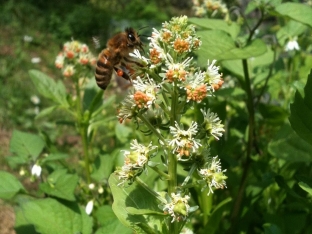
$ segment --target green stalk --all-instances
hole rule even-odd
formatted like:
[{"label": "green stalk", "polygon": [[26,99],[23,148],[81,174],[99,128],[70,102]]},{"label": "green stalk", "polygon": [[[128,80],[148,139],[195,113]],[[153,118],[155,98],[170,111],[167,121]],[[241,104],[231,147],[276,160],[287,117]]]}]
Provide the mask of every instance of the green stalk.
[{"label": "green stalk", "polygon": [[87,132],[88,124],[86,124],[89,122],[84,119],[82,104],[82,103],[80,95],[80,90],[78,82],[76,82],[75,86],[76,90],[77,102],[77,120],[79,132],[80,135],[82,140],[83,150],[83,156],[85,167],[85,171],[87,183],[90,184],[91,180],[90,179],[90,165],[89,161],[88,142]]},{"label": "green stalk", "polygon": [[[177,160],[176,155],[169,151],[168,154],[168,173],[169,177],[168,184],[168,194],[171,195],[171,193],[175,193],[176,192],[177,184]],[[174,84],[171,97],[172,99],[171,109],[170,124],[172,126],[174,126],[176,121],[177,121],[177,109],[178,99],[177,86],[175,85]],[[176,222],[171,223],[170,221],[169,226],[169,233],[176,234],[178,231],[178,227]]]},{"label": "green stalk", "polygon": [[159,139],[160,140],[162,141],[165,146],[167,146],[167,143],[165,139],[161,134],[149,121],[144,115],[140,114],[138,114],[138,116],[147,126]]}]

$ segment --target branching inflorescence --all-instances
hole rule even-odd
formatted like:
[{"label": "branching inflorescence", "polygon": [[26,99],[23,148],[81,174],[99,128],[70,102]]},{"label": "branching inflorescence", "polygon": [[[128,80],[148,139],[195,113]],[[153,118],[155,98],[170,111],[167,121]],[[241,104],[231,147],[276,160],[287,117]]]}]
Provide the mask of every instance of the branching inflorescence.
[{"label": "branching inflorescence", "polygon": [[[192,185],[199,185],[202,189],[209,188],[208,195],[216,189],[222,189],[226,187],[224,171],[221,167],[221,163],[217,156],[209,157],[209,138],[214,137],[217,141],[223,135],[224,127],[216,113],[212,112],[209,108],[201,109],[198,104],[203,102],[222,86],[223,80],[215,61],[208,61],[206,71],[202,71],[193,61],[192,52],[198,50],[202,41],[196,36],[195,27],[188,24],[186,16],[173,18],[171,21],[163,23],[161,30],[154,29],[150,38],[148,58],[136,50],[131,55],[140,65],[133,68],[135,72],[133,79],[133,89],[121,104],[118,116],[120,123],[127,119],[133,119],[138,126],[146,128],[158,138],[158,146],[154,146],[152,142],[146,146],[140,144],[134,139],[131,145],[131,151],[124,151],[125,158],[124,165],[115,171],[120,181],[119,185],[132,184],[137,176],[147,169],[148,163],[156,153],[162,149],[165,160],[163,160],[167,170],[163,173],[168,173],[168,180],[177,177],[176,167],[169,164],[180,161],[192,165],[189,170],[189,174],[180,187],[178,183],[168,190],[166,202],[159,206],[163,211],[171,216],[173,222],[187,219],[188,213],[196,210],[187,203],[190,199],[186,186],[191,179],[193,172],[197,170],[197,181]],[[198,113],[199,119],[194,118],[187,121],[184,113],[190,109]]]}]

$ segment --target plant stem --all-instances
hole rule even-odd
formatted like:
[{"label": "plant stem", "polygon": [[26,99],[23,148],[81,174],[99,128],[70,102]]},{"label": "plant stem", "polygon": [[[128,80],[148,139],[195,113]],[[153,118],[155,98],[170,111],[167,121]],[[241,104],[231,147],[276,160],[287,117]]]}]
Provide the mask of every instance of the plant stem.
[{"label": "plant stem", "polygon": [[162,141],[165,146],[167,146],[166,140],[165,139],[161,134],[149,121],[144,115],[140,114],[138,116],[148,127],[159,139],[160,140]]},{"label": "plant stem", "polygon": [[244,169],[237,198],[236,198],[232,212],[231,217],[232,223],[235,223],[232,227],[234,230],[239,216],[242,201],[243,201],[245,190],[246,184],[247,186],[247,181],[249,170],[251,163],[251,156],[252,150],[254,143],[254,137],[255,119],[255,115],[253,103],[253,96],[251,88],[250,78],[249,77],[247,59],[242,60],[245,79],[245,90],[247,94],[247,109],[249,114],[248,137],[247,147],[246,154],[246,160],[244,163],[243,167]]},{"label": "plant stem", "polygon": [[[168,151],[168,173],[169,177],[168,184],[168,194],[171,195],[171,194],[176,192],[177,184],[177,159],[175,154],[174,154],[170,151]],[[171,95],[172,100],[171,107],[170,125],[174,127],[176,120],[177,122],[177,109],[178,99],[177,86],[175,85],[174,84],[173,89]],[[171,223],[170,221],[169,226],[169,233],[176,234],[178,230],[176,222]]]},{"label": "plant stem", "polygon": [[84,115],[83,111],[81,98],[80,93],[80,88],[78,82],[76,82],[75,86],[76,90],[77,102],[77,113],[78,118],[77,120],[79,132],[82,140],[83,150],[83,156],[85,169],[86,179],[88,184],[90,184],[91,180],[90,179],[90,166],[89,161],[88,142],[88,138],[87,134],[88,124],[86,124],[90,121],[84,119]]}]

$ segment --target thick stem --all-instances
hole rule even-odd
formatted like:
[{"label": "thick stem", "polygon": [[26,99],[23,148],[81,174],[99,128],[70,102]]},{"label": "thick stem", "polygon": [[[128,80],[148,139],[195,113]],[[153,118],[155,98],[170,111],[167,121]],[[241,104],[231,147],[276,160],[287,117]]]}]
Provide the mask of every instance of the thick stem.
[{"label": "thick stem", "polygon": [[[168,151],[168,173],[169,177],[168,184],[168,194],[171,195],[172,193],[176,193],[177,183],[177,159],[175,154],[170,151],[169,153]],[[177,109],[178,99],[177,86],[175,85],[174,84],[171,97],[172,99],[171,109],[170,124],[172,126],[174,126],[176,121],[178,120],[177,115]],[[175,234],[178,232],[178,228],[176,222],[171,223],[170,221],[169,228],[169,233]]]}]

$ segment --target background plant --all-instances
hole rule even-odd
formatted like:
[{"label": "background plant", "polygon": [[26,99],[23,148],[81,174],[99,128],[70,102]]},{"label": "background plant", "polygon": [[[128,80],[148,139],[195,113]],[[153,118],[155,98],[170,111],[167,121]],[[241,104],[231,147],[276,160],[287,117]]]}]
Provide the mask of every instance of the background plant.
[{"label": "background plant", "polygon": [[[231,23],[215,19],[189,19],[192,23],[197,25],[197,33],[202,41],[201,49],[197,53],[197,60],[202,67],[206,67],[207,59],[217,59],[225,81],[222,88],[214,93],[215,97],[209,99],[209,107],[220,116],[225,126],[224,136],[218,141],[211,141],[211,155],[218,155],[222,162],[222,167],[227,169],[227,189],[215,192],[206,202],[211,209],[206,213],[200,214],[199,209],[193,213],[192,228],[195,232],[223,233],[228,232],[258,233],[269,232],[278,233],[311,232],[310,219],[310,201],[307,195],[311,188],[310,152],[311,132],[309,116],[311,108],[309,94],[310,78],[306,81],[311,68],[311,11],[309,6],[303,4],[257,1],[251,1],[246,8],[233,8],[228,6]],[[26,34],[20,29],[20,37],[11,39],[15,45],[19,45],[20,50],[14,50],[14,57],[10,61],[1,58],[1,72],[2,80],[1,95],[10,101],[1,104],[1,108],[5,108],[1,115],[2,122],[20,129],[33,130],[40,129],[40,138],[15,132],[11,144],[14,149],[14,139],[26,139],[15,145],[30,145],[35,148],[21,151],[29,157],[26,161],[23,172],[29,172],[38,155],[45,160],[44,154],[56,155],[54,163],[43,160],[43,175],[48,175],[65,161],[69,167],[67,171],[51,177],[47,187],[51,187],[58,178],[67,178],[75,184],[77,174],[85,178],[84,167],[76,157],[82,155],[79,140],[72,145],[72,138],[75,138],[75,120],[64,112],[54,112],[36,119],[36,124],[31,120],[35,115],[35,107],[42,109],[56,103],[41,97],[38,105],[28,101],[35,92],[33,86],[28,78],[16,83],[29,67],[34,67],[50,74],[60,74],[52,68],[58,45],[51,44],[52,40],[42,40],[43,36],[35,37],[31,43],[20,40]],[[106,180],[115,165],[123,166],[121,149],[129,149],[131,140],[137,137],[140,143],[148,145],[150,141],[143,134],[133,130],[137,126],[115,124],[116,120],[109,122],[107,113],[114,113],[115,105],[113,96],[104,108],[103,127],[94,132],[90,156],[96,162],[91,170],[91,179],[102,183],[77,183],[79,192],[73,197],[73,188],[65,195],[66,199],[76,199],[76,202],[66,201],[54,194],[50,194],[46,204],[38,202],[37,206],[20,205],[32,199],[31,194],[41,197],[32,186],[28,181],[29,176],[19,176],[27,190],[27,196],[21,196],[19,192],[24,190],[17,180],[5,173],[1,172],[2,188],[1,198],[19,203],[16,207],[17,220],[16,225],[17,232],[25,233],[25,228],[31,228],[31,233],[43,223],[47,224],[40,212],[24,211],[33,207],[41,207],[44,213],[53,214],[53,210],[49,210],[50,206],[58,207],[62,212],[58,211],[60,226],[67,227],[60,220],[78,220],[84,216],[84,206],[96,197],[93,203],[95,208],[92,214],[98,221],[94,227],[98,232],[106,230],[113,232],[121,227],[109,206],[100,206],[112,202]],[[23,62],[28,56],[27,51],[39,50],[48,46],[55,49],[52,56],[40,56],[43,62],[38,64]],[[254,112],[254,140],[249,138],[251,130],[248,126],[252,125],[252,112]],[[70,212],[67,208],[81,209],[81,216]],[[67,80],[65,86],[72,97],[72,84]],[[18,28],[17,20],[11,22],[11,31]],[[20,90],[13,98],[8,98],[16,87]],[[65,132],[70,134],[71,138],[58,140]],[[158,181],[155,188],[165,188],[164,182]],[[191,189],[192,199],[201,192]],[[202,201],[194,199],[194,205],[202,206]],[[9,14],[0,20],[9,20]],[[32,21],[40,24],[39,17]],[[101,187],[106,195],[100,195]],[[54,125],[54,120],[63,125]],[[82,204],[81,208],[77,208],[76,203]],[[32,90],[30,96],[25,90]],[[90,231],[90,222],[86,221],[87,225]],[[10,165],[14,165],[14,160],[10,160]],[[29,25],[23,21],[24,28]],[[4,33],[11,33],[7,28]],[[287,122],[289,115],[291,125]],[[21,17],[21,11],[16,16]],[[138,211],[128,210],[133,213]]]}]

